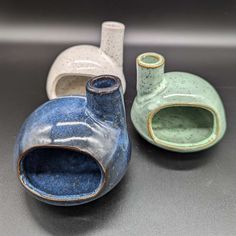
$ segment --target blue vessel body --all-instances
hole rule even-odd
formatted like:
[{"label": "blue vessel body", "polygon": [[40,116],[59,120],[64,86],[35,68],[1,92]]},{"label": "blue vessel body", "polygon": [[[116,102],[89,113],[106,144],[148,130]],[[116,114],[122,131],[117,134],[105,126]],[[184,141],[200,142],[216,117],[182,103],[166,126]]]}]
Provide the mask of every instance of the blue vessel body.
[{"label": "blue vessel body", "polygon": [[121,179],[124,175],[127,169],[131,154],[131,147],[127,131],[125,112],[122,90],[118,78],[111,76],[99,76],[89,81],[87,85],[87,93],[86,97],[78,96],[62,97],[49,101],[42,105],[31,114],[23,125],[18,136],[15,148],[14,156],[15,167],[21,184],[32,194],[40,200],[50,204],[59,205],[76,205],[85,203],[100,197],[112,189]]}]

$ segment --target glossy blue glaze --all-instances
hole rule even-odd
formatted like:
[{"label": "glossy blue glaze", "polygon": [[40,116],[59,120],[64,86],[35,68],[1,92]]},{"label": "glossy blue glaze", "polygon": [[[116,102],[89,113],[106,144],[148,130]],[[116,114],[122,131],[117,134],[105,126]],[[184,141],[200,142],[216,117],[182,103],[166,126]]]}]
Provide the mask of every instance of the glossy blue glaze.
[{"label": "glossy blue glaze", "polygon": [[38,199],[51,204],[58,205],[76,205],[85,203],[100,197],[112,189],[121,179],[125,173],[130,159],[131,149],[126,124],[125,112],[122,92],[119,79],[113,76],[99,76],[88,81],[86,90],[87,92],[86,97],[75,96],[58,98],[47,102],[41,106],[30,115],[23,125],[18,136],[15,148],[15,163],[19,180],[25,188]]}]

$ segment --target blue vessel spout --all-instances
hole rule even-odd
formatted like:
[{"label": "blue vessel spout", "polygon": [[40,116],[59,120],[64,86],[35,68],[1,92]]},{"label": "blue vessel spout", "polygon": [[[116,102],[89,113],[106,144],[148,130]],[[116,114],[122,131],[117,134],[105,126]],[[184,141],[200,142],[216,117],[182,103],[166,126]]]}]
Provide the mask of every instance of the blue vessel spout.
[{"label": "blue vessel spout", "polygon": [[126,124],[125,118],[125,114],[123,96],[122,89],[119,78],[115,76],[107,75],[102,75],[94,78],[88,81],[86,88],[87,98],[87,108],[95,115],[104,121],[109,121],[113,123],[113,125],[118,126]]}]

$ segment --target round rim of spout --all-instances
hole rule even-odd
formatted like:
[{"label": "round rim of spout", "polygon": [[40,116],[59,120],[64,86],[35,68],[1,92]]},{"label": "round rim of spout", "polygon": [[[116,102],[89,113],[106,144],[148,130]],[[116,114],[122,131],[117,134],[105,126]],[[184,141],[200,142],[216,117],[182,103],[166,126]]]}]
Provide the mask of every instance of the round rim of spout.
[{"label": "round rim of spout", "polygon": [[[165,63],[165,59],[164,58],[161,54],[151,52],[147,52],[138,56],[136,60],[137,64],[142,67],[147,68],[157,68],[161,66]],[[151,59],[149,63],[147,60],[147,59]]]},{"label": "round rim of spout", "polygon": [[[80,149],[81,148],[75,147],[64,146],[54,145],[38,145],[30,148],[23,152],[20,156],[18,160],[17,169],[17,176],[20,181],[21,185],[30,193],[36,197],[36,198],[49,203],[57,205],[66,204],[80,204],[94,200],[103,192],[108,178],[107,173],[102,164],[98,159],[88,152]],[[27,184],[26,183],[24,179],[24,174],[22,173],[21,164],[24,159],[28,153],[37,148],[46,148],[44,147],[51,148],[65,149],[69,150],[82,153],[88,155],[95,160],[99,167],[102,175],[102,180],[99,185],[95,192],[90,194],[86,196],[82,196],[78,197],[79,195],[75,197],[73,197],[61,198],[54,195],[47,194],[43,194],[40,192],[32,188]]]},{"label": "round rim of spout", "polygon": [[120,30],[121,29],[125,29],[125,25],[123,23],[115,21],[106,21],[102,23],[102,27],[103,27],[116,30],[116,29]]},{"label": "round rim of spout", "polygon": [[96,93],[98,94],[102,93],[103,94],[108,94],[113,92],[119,89],[121,84],[121,83],[120,79],[116,76],[110,75],[100,75],[102,76],[97,76],[89,80],[87,83],[86,89],[90,92]]}]

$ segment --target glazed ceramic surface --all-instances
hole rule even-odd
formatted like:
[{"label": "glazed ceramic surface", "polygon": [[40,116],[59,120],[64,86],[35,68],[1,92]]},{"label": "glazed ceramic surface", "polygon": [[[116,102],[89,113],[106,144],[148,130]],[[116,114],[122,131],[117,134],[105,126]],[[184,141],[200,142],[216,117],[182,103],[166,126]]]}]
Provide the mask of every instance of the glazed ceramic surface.
[{"label": "glazed ceramic surface", "polygon": [[121,23],[117,22],[105,22],[102,24],[101,43],[100,48],[95,46],[87,45],[74,46],[64,51],[57,57],[50,70],[47,81],[47,93],[50,100],[58,97],[70,95],[85,95],[86,82],[91,78],[95,76],[106,74],[114,75],[120,78],[124,92],[125,92],[126,84],[123,72],[123,43],[125,26]]},{"label": "glazed ceramic surface", "polygon": [[205,149],[215,144],[221,139],[225,132],[226,128],[226,124],[224,108],[221,100],[215,89],[206,81],[200,77],[195,75],[183,72],[174,72],[164,73],[164,67],[165,61],[162,55],[154,53],[144,53],[137,58],[137,95],[134,101],[131,112],[131,118],[134,125],[138,132],[148,141],[153,144],[166,149],[179,152],[191,152]]},{"label": "glazed ceramic surface", "polygon": [[25,189],[41,201],[56,205],[76,205],[85,203],[100,197],[112,189],[121,179],[125,173],[130,159],[131,149],[127,131],[125,113],[122,90],[120,85],[120,81],[117,77],[111,76],[101,76],[89,80],[86,87],[87,93],[87,97],[73,96],[65,97],[52,100],[44,104],[31,114],[22,127],[18,136],[15,148],[15,162],[18,178]]}]

